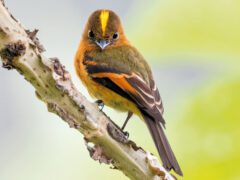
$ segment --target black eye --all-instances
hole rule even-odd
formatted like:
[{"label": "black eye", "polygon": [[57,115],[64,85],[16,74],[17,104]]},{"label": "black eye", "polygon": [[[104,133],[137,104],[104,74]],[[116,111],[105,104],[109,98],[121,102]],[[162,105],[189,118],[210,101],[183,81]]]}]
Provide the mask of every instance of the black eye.
[{"label": "black eye", "polygon": [[89,38],[93,39],[95,36],[93,32],[94,31],[89,30],[88,35]]},{"label": "black eye", "polygon": [[114,40],[118,39],[119,35],[117,32],[115,33],[114,33],[112,37]]}]

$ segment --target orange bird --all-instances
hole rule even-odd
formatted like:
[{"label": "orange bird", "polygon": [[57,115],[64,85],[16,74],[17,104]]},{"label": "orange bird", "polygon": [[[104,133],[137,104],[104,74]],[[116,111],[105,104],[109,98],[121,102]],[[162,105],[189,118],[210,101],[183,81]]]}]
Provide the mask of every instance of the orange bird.
[{"label": "orange bird", "polygon": [[178,175],[183,175],[180,167],[170,146],[163,129],[165,125],[165,121],[163,118],[163,107],[159,92],[154,81],[150,67],[138,50],[130,44],[124,33],[119,17],[112,11],[107,10],[97,10],[91,14],[86,25],[75,59],[75,65],[76,71],[91,96],[101,101],[106,105],[120,111],[128,112],[127,118],[121,130],[123,130],[133,113],[139,116],[146,124],[151,134],[164,166],[168,170],[173,169]]}]

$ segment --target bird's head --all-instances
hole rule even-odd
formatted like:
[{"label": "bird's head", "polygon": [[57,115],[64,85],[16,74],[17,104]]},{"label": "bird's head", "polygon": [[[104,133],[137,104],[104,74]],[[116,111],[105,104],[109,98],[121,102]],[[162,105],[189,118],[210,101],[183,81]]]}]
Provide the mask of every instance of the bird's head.
[{"label": "bird's head", "polygon": [[89,45],[94,46],[103,50],[109,47],[111,47],[119,45],[120,43],[127,42],[127,40],[124,34],[124,32],[119,18],[113,11],[109,10],[97,10],[91,14],[86,25],[83,35],[83,39],[85,42],[87,41]]}]

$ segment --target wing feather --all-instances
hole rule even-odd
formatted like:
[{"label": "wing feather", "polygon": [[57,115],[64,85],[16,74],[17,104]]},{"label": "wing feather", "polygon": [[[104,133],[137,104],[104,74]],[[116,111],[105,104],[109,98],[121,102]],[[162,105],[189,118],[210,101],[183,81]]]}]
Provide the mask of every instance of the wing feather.
[{"label": "wing feather", "polygon": [[85,63],[86,67],[86,69],[91,77],[92,77],[92,79],[108,88],[121,95],[121,96],[130,100],[137,104],[142,113],[149,116],[156,120],[159,120],[165,126],[165,122],[163,118],[159,118],[159,113],[162,114],[161,108],[159,106],[159,101],[156,101],[155,96],[155,92],[151,88],[140,76],[135,73],[131,72],[124,72],[120,71],[113,67],[109,66],[105,64],[93,63],[86,61],[89,63]]},{"label": "wing feather", "polygon": [[174,169],[179,175],[183,174],[174,154],[163,131],[162,126],[165,127],[165,121],[162,116],[163,110],[163,106],[161,98],[159,92],[153,79],[149,79],[149,82],[144,81],[142,76],[136,73],[117,69],[106,64],[100,63],[95,62],[89,60],[85,62],[86,71],[87,70],[89,75],[93,80],[115,92],[125,98],[135,103],[138,107],[141,112],[144,119],[150,131],[163,163],[163,166],[168,170]]}]

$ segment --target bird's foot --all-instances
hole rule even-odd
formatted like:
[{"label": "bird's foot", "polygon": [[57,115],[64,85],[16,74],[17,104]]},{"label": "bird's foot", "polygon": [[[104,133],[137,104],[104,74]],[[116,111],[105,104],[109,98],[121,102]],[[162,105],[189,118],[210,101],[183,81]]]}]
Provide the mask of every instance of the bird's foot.
[{"label": "bird's foot", "polygon": [[98,106],[101,112],[103,110],[104,106],[104,102],[101,100],[96,100],[95,102]]},{"label": "bird's foot", "polygon": [[126,138],[128,139],[129,137],[129,133],[126,131],[122,131]]},{"label": "bird's foot", "polygon": [[122,129],[113,122],[112,123],[108,123],[107,128],[107,130],[110,136],[117,141],[125,144],[129,142],[128,138],[129,136],[128,132],[124,132]]}]

